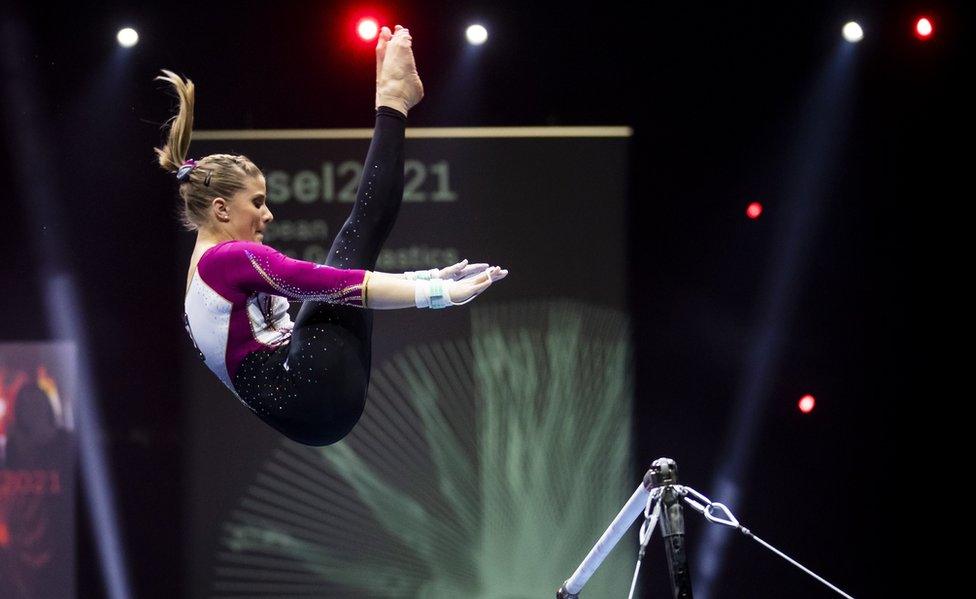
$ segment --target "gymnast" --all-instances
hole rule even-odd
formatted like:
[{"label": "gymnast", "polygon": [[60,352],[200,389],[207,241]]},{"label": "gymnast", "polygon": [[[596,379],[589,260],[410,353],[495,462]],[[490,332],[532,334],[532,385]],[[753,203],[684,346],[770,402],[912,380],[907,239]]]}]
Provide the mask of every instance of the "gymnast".
[{"label": "gymnast", "polygon": [[[263,244],[263,232],[274,217],[267,205],[265,178],[253,162],[243,155],[216,154],[188,161],[195,95],[193,82],[165,69],[159,79],[171,84],[179,98],[179,111],[170,121],[165,147],[155,149],[160,166],[178,179],[182,225],[198,234],[190,261],[184,308],[184,327],[205,363],[238,399],[266,423],[296,442],[319,447],[340,441],[355,426],[364,409],[371,367],[372,311],[412,307],[436,309],[468,303],[509,271],[465,261],[444,268],[394,274],[374,271],[378,255],[396,220],[404,188],[404,136],[408,111],[423,98],[423,86],[416,69],[409,30],[397,25],[394,32],[383,26],[376,47],[377,77],[375,126],[354,206],[333,242],[325,264],[295,260]],[[289,299],[304,302],[293,323],[288,313]]]}]

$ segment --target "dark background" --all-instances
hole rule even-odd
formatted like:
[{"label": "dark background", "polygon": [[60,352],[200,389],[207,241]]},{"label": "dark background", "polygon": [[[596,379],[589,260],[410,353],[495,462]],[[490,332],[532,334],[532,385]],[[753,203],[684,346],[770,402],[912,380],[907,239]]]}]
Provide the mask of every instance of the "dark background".
[{"label": "dark background", "polygon": [[[625,8],[621,5],[478,4],[463,2],[384,3],[387,22],[409,25],[427,96],[409,117],[412,126],[555,125],[632,125],[629,249],[630,294],[637,364],[635,482],[652,459],[665,454],[678,459],[685,481],[707,493],[720,462],[736,387],[751,365],[746,353],[760,324],[763,271],[773,255],[790,172],[786,167],[810,86],[841,43],[841,24],[856,17],[867,30],[851,64],[851,110],[844,137],[832,141],[823,219],[806,250],[795,303],[742,486],[749,491],[733,509],[746,525],[857,596],[879,596],[896,581],[891,505],[903,481],[895,476],[896,416],[909,408],[920,346],[915,340],[920,290],[935,282],[933,263],[954,258],[962,222],[952,212],[964,196],[940,190],[957,162],[942,160],[946,144],[957,137],[955,74],[961,73],[965,18],[958,6],[944,2],[686,3]],[[0,9],[6,23],[18,23],[27,36],[9,60],[34,74],[29,112],[49,166],[36,169],[19,161],[13,128],[23,121],[5,114],[0,164],[6,186],[2,250],[4,337],[10,340],[48,339],[34,248],[36,236],[57,236],[67,250],[62,266],[77,275],[118,499],[127,562],[137,597],[179,596],[183,415],[175,357],[188,341],[179,321],[187,257],[179,249],[187,236],[176,224],[175,183],[154,164],[152,151],[173,101],[151,80],[160,68],[172,68],[197,82],[197,129],[369,127],[372,122],[373,51],[351,39],[351,10],[346,3],[168,3],[164,6],[104,3],[97,7],[14,3]],[[816,583],[742,538],[732,539],[718,597],[829,596]],[[80,498],[80,595],[100,596],[101,581],[87,512]],[[42,176],[59,203],[56,219],[32,223],[25,202]],[[460,65],[463,26],[478,17],[491,36],[467,67]],[[916,10],[936,15],[937,37],[923,45],[910,34]],[[651,553],[647,590],[667,594],[659,545]],[[140,45],[123,52],[113,38],[124,24],[140,31]],[[795,399],[809,391],[820,400],[812,416],[799,415]],[[757,223],[744,218],[743,207],[755,198],[767,211]],[[598,274],[565,267],[583,285],[599,285]],[[698,516],[688,516],[691,553],[702,534]],[[5,75],[4,87],[24,85]]]}]

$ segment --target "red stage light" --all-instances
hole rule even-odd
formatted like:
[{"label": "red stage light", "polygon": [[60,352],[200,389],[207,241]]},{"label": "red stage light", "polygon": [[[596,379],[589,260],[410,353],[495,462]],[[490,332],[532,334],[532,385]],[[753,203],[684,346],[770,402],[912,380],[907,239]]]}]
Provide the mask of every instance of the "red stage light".
[{"label": "red stage light", "polygon": [[357,33],[360,38],[365,41],[370,41],[375,40],[378,34],[379,28],[376,20],[371,18],[364,18],[359,21],[357,25]]},{"label": "red stage light", "polygon": [[752,219],[757,219],[762,213],[763,209],[762,205],[758,202],[753,202],[748,205],[746,212],[747,216]]},{"label": "red stage light", "polygon": [[915,28],[915,33],[916,37],[922,40],[926,40],[930,38],[934,32],[934,27],[932,21],[926,17],[922,17],[917,20]]},{"label": "red stage light", "polygon": [[811,413],[815,406],[815,399],[812,395],[808,394],[799,399],[798,406],[801,412],[805,414]]}]

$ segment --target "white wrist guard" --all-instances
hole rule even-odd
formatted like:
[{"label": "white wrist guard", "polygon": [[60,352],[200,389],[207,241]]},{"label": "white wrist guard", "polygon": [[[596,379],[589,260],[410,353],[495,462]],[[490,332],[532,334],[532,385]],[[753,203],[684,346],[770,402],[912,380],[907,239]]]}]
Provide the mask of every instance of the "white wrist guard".
[{"label": "white wrist guard", "polygon": [[419,271],[408,271],[404,272],[405,278],[408,280],[429,280],[437,277],[439,273],[439,269],[434,268],[434,269]]},{"label": "white wrist guard", "polygon": [[415,283],[415,303],[417,308],[426,308],[439,309],[454,305],[451,299],[450,290],[454,285],[454,280],[445,280],[434,278],[427,280],[417,280]]}]

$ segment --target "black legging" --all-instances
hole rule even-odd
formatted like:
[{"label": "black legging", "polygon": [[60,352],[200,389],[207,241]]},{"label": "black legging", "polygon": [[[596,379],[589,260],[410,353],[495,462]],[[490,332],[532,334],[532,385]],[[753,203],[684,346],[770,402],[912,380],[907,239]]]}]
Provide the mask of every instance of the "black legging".
[{"label": "black legging", "polygon": [[[342,439],[358,421],[364,408],[371,363],[372,310],[306,300],[297,315],[289,344],[276,350],[254,352],[246,358],[234,382],[239,394],[253,408],[259,405],[264,409],[256,412],[263,420],[293,440],[309,445],[327,445]],[[366,158],[356,200],[351,212],[332,244],[326,264],[337,268],[374,270],[379,253],[394,224],[401,204],[404,185],[404,142],[406,115],[387,107],[377,109],[374,133]]]}]

